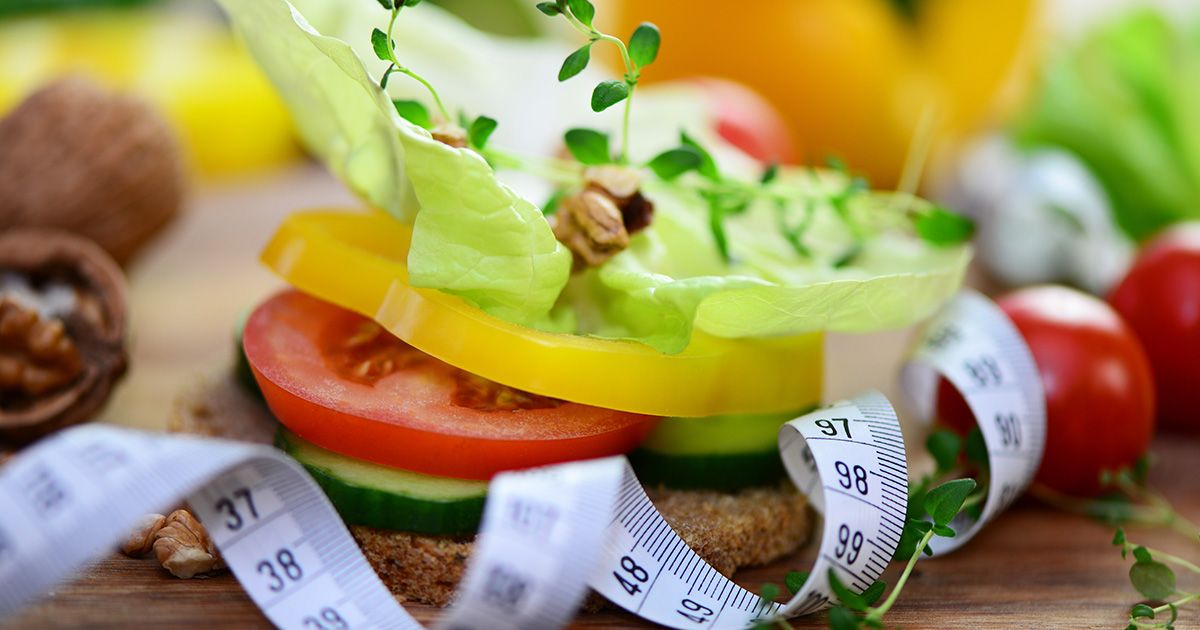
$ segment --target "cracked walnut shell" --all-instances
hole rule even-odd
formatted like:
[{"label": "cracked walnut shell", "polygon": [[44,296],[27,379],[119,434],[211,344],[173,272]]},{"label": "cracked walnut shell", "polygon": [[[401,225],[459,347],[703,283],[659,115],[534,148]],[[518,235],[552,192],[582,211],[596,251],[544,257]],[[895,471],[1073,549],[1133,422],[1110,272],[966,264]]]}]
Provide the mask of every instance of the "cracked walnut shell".
[{"label": "cracked walnut shell", "polygon": [[71,234],[35,229],[18,229],[0,233],[0,440],[27,442],[62,427],[90,420],[100,409],[117,381],[126,370],[126,286],[120,268],[104,251],[91,242]]}]

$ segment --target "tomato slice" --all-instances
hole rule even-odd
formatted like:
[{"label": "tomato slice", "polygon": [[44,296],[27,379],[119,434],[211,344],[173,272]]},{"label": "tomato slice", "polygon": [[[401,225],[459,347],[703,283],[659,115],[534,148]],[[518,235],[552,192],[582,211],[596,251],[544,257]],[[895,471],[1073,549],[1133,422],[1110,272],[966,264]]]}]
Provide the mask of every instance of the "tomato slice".
[{"label": "tomato slice", "polygon": [[304,439],[341,454],[399,468],[443,476],[486,479],[501,471],[626,453],[643,440],[658,418],[577,404],[517,390],[455,368],[404,343],[367,318],[297,291],[284,291],[256,308],[246,323],[243,342],[246,356],[271,410],[282,423]]},{"label": "tomato slice", "polygon": [[696,332],[690,345],[680,354],[668,355],[638,343],[539,331],[494,318],[453,295],[409,286],[405,262],[411,235],[409,227],[381,213],[317,211],[294,214],[286,220],[262,254],[263,261],[289,282],[305,292],[374,319],[394,335],[426,353],[472,373],[526,391],[604,408],[662,416],[706,416],[722,414],[783,412],[813,406],[820,401],[823,367],[823,336],[819,333],[771,340],[723,339]]}]

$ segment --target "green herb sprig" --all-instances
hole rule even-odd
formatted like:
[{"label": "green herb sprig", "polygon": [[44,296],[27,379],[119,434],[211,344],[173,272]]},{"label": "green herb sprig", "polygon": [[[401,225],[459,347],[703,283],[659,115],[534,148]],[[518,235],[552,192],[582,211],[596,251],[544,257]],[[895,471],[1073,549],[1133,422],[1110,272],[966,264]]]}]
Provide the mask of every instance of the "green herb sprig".
[{"label": "green herb sprig", "polygon": [[[1134,588],[1151,603],[1164,602],[1154,607],[1147,603],[1139,603],[1131,607],[1127,630],[1142,628],[1173,629],[1178,618],[1180,608],[1189,603],[1200,600],[1200,591],[1185,592],[1178,589],[1176,572],[1169,565],[1174,565],[1196,576],[1200,576],[1200,566],[1181,557],[1134,543],[1127,538],[1123,529],[1117,528],[1112,544],[1120,549],[1122,558],[1132,557],[1134,561],[1129,570],[1129,579]],[[1170,614],[1166,619],[1158,617],[1164,613]]]},{"label": "green herb sprig", "polygon": [[[874,585],[862,594],[855,593],[840,582],[833,570],[829,574],[830,585],[842,604],[831,609],[829,617],[831,627],[835,630],[855,630],[863,627],[884,628],[883,618],[897,600],[922,553],[932,555],[929,545],[934,536],[952,537],[957,534],[950,524],[964,508],[965,502],[975,489],[977,484],[974,479],[964,478],[950,481],[928,490],[920,504],[926,518],[910,518],[906,521],[901,541],[915,539],[907,564],[887,598],[877,607],[864,595],[876,588],[875,598],[883,592],[884,587]],[[910,512],[914,509],[910,499]]]},{"label": "green herb sprig", "polygon": [[380,81],[380,88],[386,89],[391,75],[396,72],[406,75],[423,85],[432,97],[442,118],[447,121],[452,120],[437,91],[429,81],[404,65],[398,60],[393,35],[394,27],[401,10],[406,7],[415,7],[423,0],[377,0],[382,7],[391,13],[386,32],[377,28],[373,29],[371,36],[372,47],[376,55],[380,60],[390,62]]},{"label": "green herb sprig", "polygon": [[1200,526],[1181,515],[1162,494],[1150,487],[1147,482],[1147,476],[1152,463],[1152,457],[1148,455],[1142,457],[1132,466],[1116,470],[1101,471],[1100,480],[1101,486],[1110,489],[1109,493],[1097,499],[1084,499],[1063,494],[1044,485],[1035,483],[1029,491],[1032,495],[1048,505],[1070,512],[1090,517],[1112,525],[1124,525],[1135,524],[1168,528],[1193,541],[1200,540]]},{"label": "green herb sprig", "polygon": [[[952,537],[957,534],[950,524],[965,508],[968,497],[972,496],[977,484],[972,478],[950,480],[929,490],[917,501],[910,499],[909,514],[920,513],[920,518],[910,516],[906,521],[901,542],[902,550],[907,552],[904,558],[899,551],[896,558],[906,560],[905,567],[888,596],[881,604],[875,605],[887,590],[886,582],[879,580],[860,593],[846,586],[832,568],[828,573],[829,585],[840,603],[830,609],[828,616],[829,627],[835,630],[857,630],[863,628],[884,628],[884,618],[897,601],[921,556],[933,554],[929,544],[935,536]],[[790,572],[784,580],[791,594],[797,593],[809,576],[802,572]],[[777,619],[760,623],[758,627],[764,630],[774,624],[781,628],[793,628],[786,621]],[[773,585],[765,585],[759,595],[765,599],[773,599],[779,589]],[[907,549],[903,549],[906,539],[911,541]]]},{"label": "green herb sprig", "polygon": [[[832,207],[854,239],[849,248],[829,262],[834,268],[850,264],[862,249],[870,228],[862,224],[852,202],[868,192],[866,182],[849,174],[839,162],[832,162],[843,178],[824,178],[810,169],[811,181],[802,184],[795,178],[781,178],[779,166],[769,165],[756,181],[743,181],[723,173],[711,153],[693,138],[682,132],[679,146],[665,150],[641,166],[661,182],[680,191],[698,195],[708,207],[709,225],[716,249],[725,263],[734,262],[726,229],[726,220],[745,213],[754,203],[771,203],[775,208],[779,233],[801,259],[813,258],[805,239],[820,206]],[[599,41],[609,42],[619,49],[626,68],[623,81],[604,81],[593,89],[593,109],[600,111],[625,100],[625,112],[620,153],[615,157],[609,135],[592,129],[570,129],[563,138],[575,161],[515,155],[487,145],[498,124],[496,120],[482,115],[472,121],[460,116],[459,124],[467,145],[477,150],[495,169],[512,169],[534,174],[559,186],[542,212],[552,214],[564,193],[580,184],[584,166],[616,163],[628,166],[629,124],[632,97],[644,69],[656,60],[662,39],[655,25],[644,23],[636,29],[627,43],[594,27],[595,8],[589,0],[557,0],[536,5],[543,14],[564,18],[575,28],[588,35],[588,43],[568,55],[558,73],[561,81],[577,76],[590,62],[592,46]],[[417,6],[422,0],[376,0],[391,13],[386,31],[374,29],[370,40],[377,57],[389,63],[379,85],[384,90],[392,74],[401,73],[420,83],[431,95],[440,120],[436,120],[422,103],[412,100],[392,101],[400,117],[435,134],[442,125],[449,125],[453,119],[432,83],[400,62],[392,32],[402,9]],[[971,237],[971,222],[941,208],[901,202],[869,210],[878,215],[893,214],[910,222],[913,233],[934,245],[956,244]],[[843,181],[841,188],[831,188],[830,181]],[[898,225],[898,218],[892,218],[890,225]]]},{"label": "green herb sprig", "polygon": [[[926,449],[934,459],[935,470],[925,475],[916,483],[911,486],[909,492],[909,508],[919,507],[930,487],[940,479],[945,479],[960,471],[959,463],[964,455],[969,467],[969,472],[977,482],[978,488],[964,501],[964,509],[968,515],[974,518],[979,517],[987,497],[990,471],[986,448],[981,431],[976,426],[965,440],[955,432],[943,429],[934,430],[928,437],[925,443]],[[902,536],[901,546],[894,559],[904,560],[909,554]],[[910,512],[909,519],[919,517],[919,513],[915,514]]]},{"label": "green herb sprig", "polygon": [[[642,165],[660,180],[684,192],[697,194],[707,206],[709,228],[718,253],[725,264],[735,263],[725,225],[730,218],[744,214],[755,202],[767,202],[774,205],[778,232],[801,259],[813,258],[805,238],[820,204],[830,204],[852,237],[850,245],[830,262],[833,267],[849,266],[864,248],[869,230],[852,211],[852,202],[869,189],[865,180],[851,176],[840,160],[830,164],[843,175],[844,187],[833,192],[822,191],[821,178],[810,170],[815,187],[796,186],[794,182],[780,182],[778,166],[770,165],[756,182],[741,181],[722,173],[711,153],[687,133],[681,133],[679,145],[661,152]],[[604,81],[595,86],[592,95],[592,109],[598,112],[624,100],[625,104],[620,153],[614,158],[609,135],[590,129],[570,129],[564,136],[565,145],[578,163],[587,166],[611,163],[629,165],[629,125],[632,97],[642,71],[657,58],[662,38],[654,24],[643,23],[634,32],[627,43],[594,27],[595,8],[589,0],[557,0],[537,3],[537,8],[548,17],[564,17],[574,28],[589,37],[587,43],[567,55],[558,72],[559,82],[575,77],[589,65],[593,45],[604,40],[619,49],[626,70],[622,81]],[[885,212],[905,216],[917,236],[937,247],[962,243],[973,235],[972,222],[941,207],[909,203],[911,192],[896,197]],[[919,176],[932,135],[932,111],[918,130],[905,169],[910,186]],[[568,187],[578,185],[570,180],[578,168],[551,179]],[[495,164],[522,164],[522,159],[497,155],[489,157]],[[684,178],[688,173],[695,173],[698,177]],[[545,160],[538,169],[545,173]]]},{"label": "green herb sprig", "polygon": [[1148,485],[1147,480],[1153,459],[1148,455],[1142,457],[1132,466],[1113,471],[1101,471],[1100,484],[1111,492],[1097,499],[1084,499],[1066,495],[1036,483],[1030,493],[1045,503],[1062,510],[1090,517],[1117,526],[1111,543],[1120,549],[1122,557],[1135,560],[1129,569],[1128,577],[1131,584],[1147,601],[1133,605],[1129,615],[1127,629],[1149,628],[1166,629],[1174,628],[1181,608],[1186,604],[1200,600],[1200,591],[1182,591],[1177,588],[1177,575],[1173,566],[1194,576],[1200,576],[1200,566],[1182,557],[1138,544],[1128,539],[1123,525],[1133,524],[1168,528],[1192,542],[1200,542],[1200,527],[1177,512],[1167,499]]},{"label": "green herb sprig", "polygon": [[567,56],[559,70],[558,81],[565,81],[577,75],[585,69],[590,62],[592,46],[601,41],[612,44],[619,51],[625,70],[622,80],[607,80],[599,82],[592,90],[591,107],[594,112],[601,112],[618,103],[625,101],[622,128],[622,142],[617,162],[623,164],[628,163],[630,118],[633,96],[644,68],[656,60],[661,43],[661,35],[657,27],[650,23],[643,23],[636,28],[627,43],[619,38],[601,31],[594,26],[595,6],[588,0],[557,0],[553,2],[540,2],[536,6],[539,11],[552,18],[561,16],[576,29],[588,38],[588,42]]},{"label": "green herb sprig", "polygon": [[[378,59],[390,63],[380,79],[380,88],[386,90],[390,78],[393,73],[398,73],[408,76],[422,85],[430,94],[438,111],[442,123],[451,123],[453,119],[432,83],[400,62],[396,50],[396,43],[393,37],[394,26],[402,9],[419,5],[422,0],[376,0],[383,8],[391,12],[386,32],[377,28],[373,29],[371,36],[372,47]],[[397,113],[406,120],[424,129],[432,131],[438,126],[425,106],[418,101],[398,99],[392,101]],[[470,122],[463,121],[468,145],[478,150],[484,149],[498,124],[495,119],[485,116],[480,116]]]}]

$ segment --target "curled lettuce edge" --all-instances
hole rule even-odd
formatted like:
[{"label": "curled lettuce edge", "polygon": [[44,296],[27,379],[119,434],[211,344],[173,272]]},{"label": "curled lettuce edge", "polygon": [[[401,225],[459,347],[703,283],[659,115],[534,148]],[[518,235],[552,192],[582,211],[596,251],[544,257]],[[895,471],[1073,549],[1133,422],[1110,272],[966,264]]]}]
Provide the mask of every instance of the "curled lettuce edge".
[{"label": "curled lettuce edge", "polygon": [[488,313],[515,323],[535,326],[546,319],[570,273],[571,255],[555,238],[539,209],[499,181],[486,161],[472,150],[452,148],[433,139],[430,133],[402,119],[349,44],[317,32],[294,6],[283,0],[219,0],[239,32],[288,105],[306,143],[356,194],[402,221],[412,221],[414,229],[409,258],[409,277],[414,286],[434,288],[459,296]]},{"label": "curled lettuce edge", "polygon": [[[548,330],[561,329],[562,307],[554,309],[571,277],[571,254],[555,237],[539,208],[499,181],[489,164],[472,150],[452,148],[433,139],[429,132],[402,119],[349,44],[318,33],[287,0],[219,0],[254,54],[287,103],[307,144],[356,194],[400,220],[413,223],[413,236],[408,256],[410,280],[414,286],[437,289],[462,298],[491,315],[514,323]],[[673,278],[625,251],[592,275],[601,288],[601,311],[613,321],[594,336],[638,341],[666,353],[680,353],[688,344],[695,328],[722,337],[786,336],[826,330],[862,332],[905,326],[929,315],[959,288],[970,254],[969,247],[958,247],[957,255],[939,258],[934,268],[886,273],[864,269],[849,269],[844,275],[801,284],[783,284],[752,276],[685,272],[685,277]],[[683,235],[698,248],[711,246],[698,235]]]}]

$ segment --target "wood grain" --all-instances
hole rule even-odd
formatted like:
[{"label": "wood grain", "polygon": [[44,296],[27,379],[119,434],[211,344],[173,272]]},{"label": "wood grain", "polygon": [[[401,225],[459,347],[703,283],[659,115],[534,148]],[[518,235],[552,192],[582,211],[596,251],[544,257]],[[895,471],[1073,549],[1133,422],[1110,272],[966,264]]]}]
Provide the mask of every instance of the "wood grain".
[{"label": "wood grain", "polygon": [[[350,196],[322,172],[311,166],[268,179],[201,191],[185,216],[130,273],[134,344],[132,372],[103,415],[105,421],[146,428],[164,428],[179,390],[198,375],[222,369],[230,359],[230,331],[242,311],[280,284],[257,264],[257,252],[284,215],[299,208],[350,203]],[[923,560],[888,621],[906,628],[1121,628],[1129,606],[1139,600],[1126,578],[1127,564],[1110,545],[1111,528],[1025,500],[1019,503],[962,550],[946,558]],[[151,561],[113,557],[103,560],[13,620],[4,628],[270,627],[230,575],[187,581],[175,580]],[[903,332],[861,337],[832,337],[828,344],[826,398],[842,397],[874,386],[892,394],[895,369],[909,337]],[[1189,518],[1200,521],[1200,437],[1160,439],[1154,447],[1161,459],[1151,478]],[[807,569],[810,548],[785,561],[740,573],[738,581],[756,592],[764,582],[780,583],[788,569]],[[1200,546],[1165,530],[1131,529],[1130,539],[1200,559]],[[582,628],[633,628],[647,625],[628,615],[613,612],[580,616],[575,626]],[[435,620],[439,610],[413,606],[409,610],[421,621]],[[1200,610],[1193,609],[1177,627],[1200,627]],[[796,628],[821,627],[823,616],[796,620]]]}]

